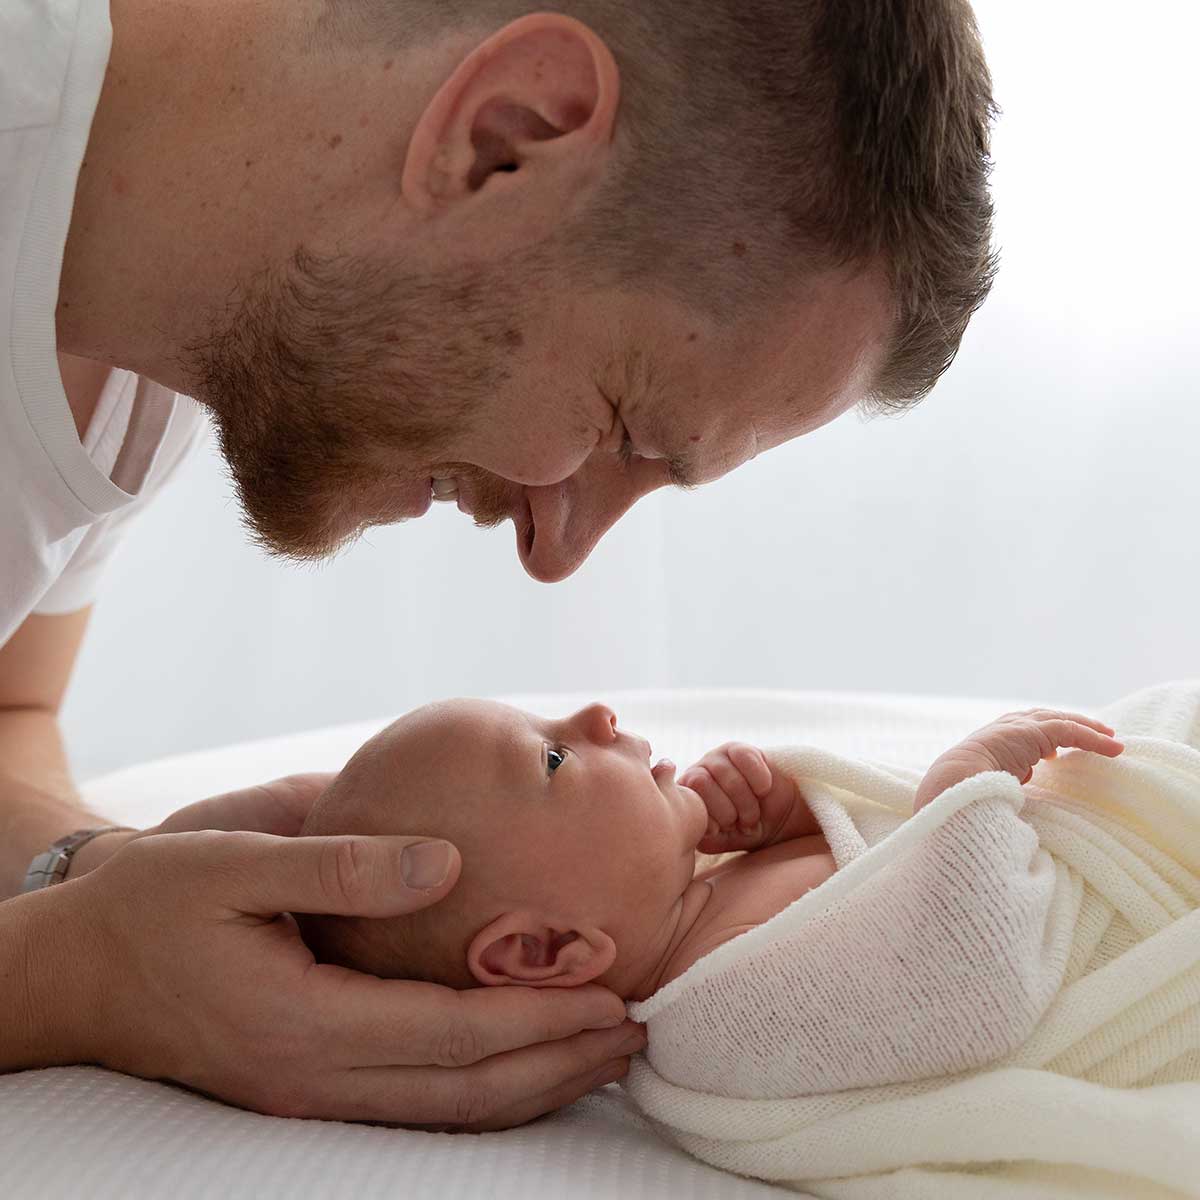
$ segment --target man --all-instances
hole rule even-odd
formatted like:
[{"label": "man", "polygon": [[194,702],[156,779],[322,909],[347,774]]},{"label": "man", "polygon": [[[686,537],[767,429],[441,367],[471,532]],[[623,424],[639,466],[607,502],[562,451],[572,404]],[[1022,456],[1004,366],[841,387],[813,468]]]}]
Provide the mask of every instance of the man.
[{"label": "man", "polygon": [[0,317],[10,333],[0,347],[0,872],[7,901],[0,905],[0,1006],[11,1019],[0,1043],[0,1067],[88,1061],[178,1081],[261,1111],[482,1129],[524,1122],[622,1074],[642,1038],[605,991],[455,993],[313,965],[287,911],[392,916],[439,900],[462,865],[453,847],[416,838],[299,838],[294,836],[323,780],[307,776],[200,803],[149,831],[112,831],[82,807],[69,776],[56,718],[108,548],[125,520],[155,492],[191,443],[198,403],[214,422],[252,534],[273,553],[321,558],[369,525],[422,516],[433,498],[450,499],[482,525],[512,519],[524,569],[545,582],[567,577],[630,504],[659,486],[701,484],[855,406],[899,411],[931,390],[990,285],[989,80],[966,0],[567,0],[552,14],[519,0],[208,0],[112,0],[111,17],[101,0],[38,0],[1,14]]}]

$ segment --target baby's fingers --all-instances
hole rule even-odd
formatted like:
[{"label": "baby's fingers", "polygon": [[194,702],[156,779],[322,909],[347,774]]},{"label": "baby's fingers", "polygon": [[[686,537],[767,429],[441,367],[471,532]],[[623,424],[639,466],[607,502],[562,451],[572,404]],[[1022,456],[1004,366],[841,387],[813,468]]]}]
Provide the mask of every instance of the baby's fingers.
[{"label": "baby's fingers", "polygon": [[1056,748],[1076,748],[1114,758],[1123,752],[1125,746],[1108,732],[1102,732],[1093,725],[1079,721],[1073,717],[1049,719],[1041,724],[1043,729]]},{"label": "baby's fingers", "polygon": [[1064,721],[1079,724],[1111,737],[1115,732],[1113,728],[1098,720],[1087,715],[1057,710],[1043,709],[1035,709],[1030,715],[1041,722]]},{"label": "baby's fingers", "polygon": [[713,756],[706,764],[711,775],[736,809],[736,819],[739,829],[746,834],[751,832],[761,823],[759,802],[742,772],[730,759],[728,752]]},{"label": "baby's fingers", "polygon": [[733,827],[737,820],[737,810],[731,799],[723,792],[711,775],[707,766],[697,766],[690,768],[679,777],[679,783],[697,792],[704,803],[710,818],[710,833]]},{"label": "baby's fingers", "polygon": [[762,751],[756,747],[747,744],[733,743],[728,746],[727,753],[729,760],[742,774],[756,798],[761,799],[769,794],[774,781],[772,771]]}]

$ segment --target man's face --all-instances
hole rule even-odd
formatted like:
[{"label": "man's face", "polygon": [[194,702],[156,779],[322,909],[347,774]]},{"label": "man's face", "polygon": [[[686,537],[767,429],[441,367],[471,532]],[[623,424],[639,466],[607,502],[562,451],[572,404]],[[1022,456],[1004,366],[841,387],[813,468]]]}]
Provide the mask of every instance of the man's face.
[{"label": "man's face", "polygon": [[369,526],[420,517],[428,510],[435,483],[481,526],[513,520],[520,561],[533,578],[553,582],[574,573],[611,525],[640,497],[663,486],[693,486],[718,478],[762,452],[827,423],[861,399],[881,358],[888,330],[883,287],[873,274],[824,275],[768,309],[722,326],[664,297],[553,286],[540,266],[513,261],[470,277],[407,277],[350,260],[300,255],[287,270],[246,290],[228,326],[193,351],[196,396],[210,405],[250,527],[275,552],[302,558],[323,557]]}]

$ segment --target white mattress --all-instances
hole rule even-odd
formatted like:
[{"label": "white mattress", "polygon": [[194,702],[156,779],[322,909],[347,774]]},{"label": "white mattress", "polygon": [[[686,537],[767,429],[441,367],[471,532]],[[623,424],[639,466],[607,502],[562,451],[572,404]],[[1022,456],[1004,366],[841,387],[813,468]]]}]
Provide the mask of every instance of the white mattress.
[{"label": "white mattress", "polygon": [[[520,1129],[478,1136],[439,1134],[267,1117],[234,1109],[178,1089],[94,1068],[74,1067],[0,1076],[0,1197],[93,1198],[100,1200],[168,1196],[175,1200],[256,1197],[403,1197],[407,1200],[510,1200],[643,1200],[671,1196],[740,1200],[792,1192],[717,1172],[660,1141],[630,1107],[621,1089],[614,1084],[559,1113]],[[734,738],[765,744],[809,742],[841,753],[899,765],[922,766],[972,729],[1023,702],[863,695],[728,690],[631,692],[605,695],[622,725],[649,737],[655,750],[684,765],[717,743]],[[88,800],[114,819],[133,825],[152,823],[181,805],[225,790],[300,770],[337,769],[358,745],[386,721],[379,720],[169,758],[113,773],[84,787]],[[511,701],[546,715],[567,713],[595,696],[510,696]]]}]

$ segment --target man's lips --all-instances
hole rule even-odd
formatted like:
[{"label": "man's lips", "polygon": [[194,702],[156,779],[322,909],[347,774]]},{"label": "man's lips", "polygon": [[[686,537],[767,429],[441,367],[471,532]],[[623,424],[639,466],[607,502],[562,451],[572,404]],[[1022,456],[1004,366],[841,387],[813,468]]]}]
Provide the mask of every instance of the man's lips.
[{"label": "man's lips", "polygon": [[512,520],[516,535],[518,555],[524,567],[528,570],[535,539],[536,527],[532,511],[525,488],[515,485],[502,496],[496,488],[487,486],[487,479],[473,480],[468,476],[433,476],[429,482],[431,502],[455,503],[459,511],[470,517],[481,527],[496,527],[505,520]]}]

